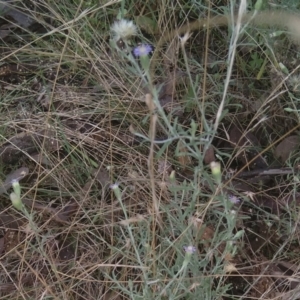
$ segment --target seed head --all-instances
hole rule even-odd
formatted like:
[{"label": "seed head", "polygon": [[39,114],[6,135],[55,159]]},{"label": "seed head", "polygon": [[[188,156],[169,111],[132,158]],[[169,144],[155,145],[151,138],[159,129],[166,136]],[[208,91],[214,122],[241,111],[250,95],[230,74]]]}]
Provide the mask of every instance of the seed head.
[{"label": "seed head", "polygon": [[299,74],[295,74],[291,76],[287,79],[288,86],[291,88],[292,92],[299,93],[300,91],[300,76]]},{"label": "seed head", "polygon": [[133,21],[128,20],[124,19],[120,19],[122,20],[115,21],[111,27],[111,32],[115,41],[119,41],[120,39],[125,40],[127,40],[133,36],[135,36],[137,33],[137,29],[136,25],[134,25]]}]

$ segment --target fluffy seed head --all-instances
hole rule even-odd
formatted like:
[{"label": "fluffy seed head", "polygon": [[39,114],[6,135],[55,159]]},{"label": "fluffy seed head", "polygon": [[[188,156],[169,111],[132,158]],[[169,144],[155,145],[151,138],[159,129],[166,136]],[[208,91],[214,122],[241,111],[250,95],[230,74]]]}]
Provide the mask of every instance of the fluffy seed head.
[{"label": "fluffy seed head", "polygon": [[295,74],[291,76],[287,79],[288,86],[291,88],[292,92],[294,92],[299,93],[300,91],[300,76],[299,74]]},{"label": "fluffy seed head", "polygon": [[128,20],[124,19],[120,19],[122,20],[115,21],[111,27],[111,31],[114,39],[117,41],[121,40],[119,39],[126,40],[127,40],[133,36],[135,36],[137,33],[137,29],[136,25],[134,25],[133,21]]}]

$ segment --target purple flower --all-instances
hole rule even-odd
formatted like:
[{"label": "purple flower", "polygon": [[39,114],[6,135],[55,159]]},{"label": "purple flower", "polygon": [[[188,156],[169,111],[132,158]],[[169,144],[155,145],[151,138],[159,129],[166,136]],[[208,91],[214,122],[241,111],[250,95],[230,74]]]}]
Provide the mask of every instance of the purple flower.
[{"label": "purple flower", "polygon": [[152,52],[153,48],[151,45],[147,44],[142,44],[138,46],[133,49],[133,53],[135,57],[141,57],[146,56],[150,54]]},{"label": "purple flower", "polygon": [[233,195],[228,195],[228,198],[231,203],[235,204],[239,204],[241,201],[239,198]]},{"label": "purple flower", "polygon": [[187,246],[185,246],[183,247],[184,251],[188,254],[192,254],[196,252],[196,247],[191,245]]},{"label": "purple flower", "polygon": [[113,183],[115,184],[111,184],[110,187],[112,190],[115,190],[119,188],[119,187],[118,183]]}]

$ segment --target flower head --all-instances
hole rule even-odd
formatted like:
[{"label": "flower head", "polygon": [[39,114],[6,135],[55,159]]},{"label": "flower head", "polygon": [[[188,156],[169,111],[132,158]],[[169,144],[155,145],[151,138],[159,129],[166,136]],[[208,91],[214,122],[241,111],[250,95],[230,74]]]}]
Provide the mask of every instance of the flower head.
[{"label": "flower head", "polygon": [[137,33],[137,28],[133,21],[128,20],[124,19],[120,19],[122,20],[115,21],[111,27],[111,30],[113,37],[116,41],[119,41],[120,39],[127,40],[131,37],[136,35]]},{"label": "flower head", "polygon": [[187,246],[185,246],[183,247],[185,252],[188,254],[192,254],[196,252],[196,247],[191,245]]},{"label": "flower head", "polygon": [[146,56],[150,54],[152,52],[153,48],[151,45],[147,44],[142,44],[138,46],[133,49],[133,53],[135,57],[141,57]]},{"label": "flower head", "polygon": [[117,183],[113,183],[115,184],[111,184],[110,187],[112,190],[115,190],[119,188],[119,184]]},{"label": "flower head", "polygon": [[118,200],[121,201],[122,195],[122,193],[119,187],[119,184],[117,183],[113,183],[115,184],[111,184],[110,187]]},{"label": "flower head", "polygon": [[233,195],[228,195],[228,198],[231,203],[235,204],[239,204],[241,201],[239,198]]},{"label": "flower head", "polygon": [[196,247],[191,245],[187,246],[184,246],[183,248],[185,252],[185,255],[182,267],[183,269],[187,267],[192,257],[192,256],[196,251]]}]

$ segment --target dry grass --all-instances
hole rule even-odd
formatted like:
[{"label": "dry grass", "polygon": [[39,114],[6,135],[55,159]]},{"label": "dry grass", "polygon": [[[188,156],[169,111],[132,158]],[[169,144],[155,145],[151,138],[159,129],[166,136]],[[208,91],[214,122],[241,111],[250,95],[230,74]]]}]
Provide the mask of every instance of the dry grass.
[{"label": "dry grass", "polygon": [[[297,132],[299,127],[297,44],[275,28],[263,29],[252,25],[238,32],[222,26],[208,31],[195,31],[185,43],[177,38],[156,49],[149,73],[144,74],[142,62],[129,53],[138,41],[159,45],[161,37],[197,17],[201,11],[204,17],[224,14],[218,1],[207,1],[203,4],[140,1],[130,3],[111,1],[104,4],[83,1],[43,2],[37,3],[27,2],[14,4],[33,19],[29,27],[19,24],[1,40],[0,150],[2,186],[0,212],[0,299],[200,299],[247,299],[297,299],[299,291],[298,282],[299,241],[298,220],[299,193]],[[135,21],[138,26],[138,36],[122,44],[110,40],[109,28],[118,15]],[[20,174],[20,170],[26,173],[20,181],[22,201],[26,209],[19,211],[10,203],[11,180]],[[210,161],[220,161],[222,175],[220,184],[210,168]],[[0,23],[0,31],[12,21],[5,15],[6,20]],[[270,169],[277,173],[267,177],[261,173]],[[183,251],[189,244],[195,246],[193,253]],[[270,33],[278,33],[279,38],[271,38]]]}]

